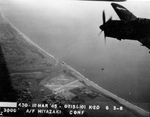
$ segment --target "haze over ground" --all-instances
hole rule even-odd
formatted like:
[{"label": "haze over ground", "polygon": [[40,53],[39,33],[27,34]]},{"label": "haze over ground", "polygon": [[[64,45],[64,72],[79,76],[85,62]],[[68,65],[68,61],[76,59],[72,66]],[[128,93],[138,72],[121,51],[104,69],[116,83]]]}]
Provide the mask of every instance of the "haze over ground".
[{"label": "haze over ground", "polygon": [[[150,103],[150,71],[149,73],[150,65],[150,57],[149,50],[145,47],[140,46],[140,43],[135,41],[119,41],[113,38],[107,38],[107,42],[105,46],[104,41],[104,37],[103,32],[98,38],[98,34],[100,31],[98,27],[102,24],[102,11],[105,9],[107,20],[111,15],[115,19],[119,19],[109,2],[95,2],[75,1],[63,0],[53,1],[45,0],[44,2],[41,0],[2,0],[0,3],[1,7],[0,8],[6,18],[13,24],[22,32],[34,42],[45,50],[53,55],[60,60],[62,60],[69,65],[75,69],[83,74],[83,75],[99,85],[113,93],[131,102],[137,102]],[[142,2],[138,1],[134,1],[130,2],[126,1],[128,2],[119,3],[135,14],[135,16],[140,17],[150,18],[149,6],[149,2],[147,1]]]}]

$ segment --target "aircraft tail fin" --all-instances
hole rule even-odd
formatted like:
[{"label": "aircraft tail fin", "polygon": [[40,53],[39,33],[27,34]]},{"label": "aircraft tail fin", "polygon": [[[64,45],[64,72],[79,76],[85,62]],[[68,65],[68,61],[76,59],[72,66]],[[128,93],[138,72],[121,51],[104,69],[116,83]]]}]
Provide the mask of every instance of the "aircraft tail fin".
[{"label": "aircraft tail fin", "polygon": [[129,11],[129,10],[124,7],[120,5],[115,3],[111,3],[112,6],[118,15],[121,20],[126,22],[131,21],[136,19],[138,18]]}]

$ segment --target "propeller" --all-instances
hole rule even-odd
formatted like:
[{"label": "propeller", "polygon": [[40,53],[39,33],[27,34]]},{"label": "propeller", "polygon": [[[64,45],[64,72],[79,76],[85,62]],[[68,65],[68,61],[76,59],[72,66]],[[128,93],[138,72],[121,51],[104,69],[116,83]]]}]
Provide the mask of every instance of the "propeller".
[{"label": "propeller", "polygon": [[99,27],[101,30],[101,32],[97,35],[99,36],[104,30],[104,41],[106,45],[106,37],[104,29],[104,27],[106,23],[106,17],[104,9],[102,13],[102,18],[103,24]]},{"label": "propeller", "polygon": [[103,31],[101,30],[102,31],[98,33],[98,38],[100,36]]},{"label": "propeller", "polygon": [[[104,30],[104,41],[106,45],[106,36],[105,31],[106,19],[105,11],[103,9],[102,16],[103,24],[99,27],[101,30],[101,32],[97,35],[99,36]],[[112,20],[112,15],[107,21],[107,22]]]},{"label": "propeller", "polygon": [[102,16],[103,20],[103,25],[105,25],[106,21],[105,11],[103,10]]}]

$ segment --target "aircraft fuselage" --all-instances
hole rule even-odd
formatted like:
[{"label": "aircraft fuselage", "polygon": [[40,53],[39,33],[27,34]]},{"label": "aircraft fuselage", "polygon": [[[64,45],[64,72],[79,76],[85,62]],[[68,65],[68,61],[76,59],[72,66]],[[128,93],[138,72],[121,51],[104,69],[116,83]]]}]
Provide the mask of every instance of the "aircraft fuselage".
[{"label": "aircraft fuselage", "polygon": [[119,39],[119,40],[124,39],[136,40],[147,37],[150,37],[150,21],[149,19],[145,19],[137,18],[136,20],[128,22],[126,22],[119,20],[113,20],[106,22],[106,24],[102,26],[103,30],[105,31],[105,35],[108,37],[111,37]]}]

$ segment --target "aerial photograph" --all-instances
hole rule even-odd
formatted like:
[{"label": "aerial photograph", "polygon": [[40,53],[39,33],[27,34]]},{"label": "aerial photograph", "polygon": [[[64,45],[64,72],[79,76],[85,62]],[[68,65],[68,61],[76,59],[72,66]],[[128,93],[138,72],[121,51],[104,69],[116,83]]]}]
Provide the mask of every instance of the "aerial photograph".
[{"label": "aerial photograph", "polygon": [[117,1],[79,0],[1,0],[0,3],[0,117],[150,117],[150,32],[150,1],[146,0],[121,0],[122,2]]}]

